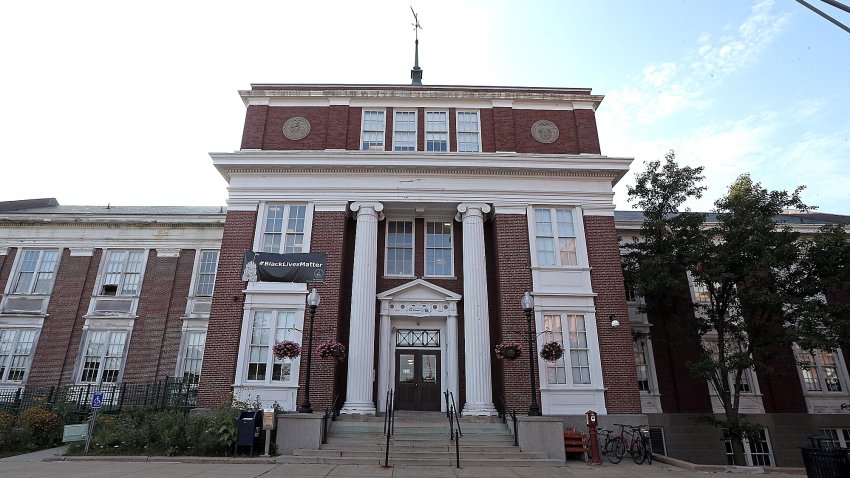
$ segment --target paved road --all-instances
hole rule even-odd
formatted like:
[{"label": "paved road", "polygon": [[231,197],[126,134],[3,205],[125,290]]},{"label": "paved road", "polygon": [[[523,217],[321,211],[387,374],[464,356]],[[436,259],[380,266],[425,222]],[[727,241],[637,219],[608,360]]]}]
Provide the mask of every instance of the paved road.
[{"label": "paved road", "polygon": [[[73,461],[41,461],[59,453],[59,448],[0,460],[0,475],[4,478],[108,478],[115,477],[138,478],[151,478],[155,477],[176,478],[200,477],[209,478],[292,478],[347,477],[366,478],[371,477],[394,478],[510,478],[522,477],[537,478],[566,478],[579,477],[624,478],[646,477],[651,478],[710,478],[719,474],[713,473],[689,471],[666,464],[640,465],[625,461],[617,465],[606,464],[596,466],[570,461],[566,467],[464,467],[459,469],[447,466],[402,466],[387,468],[374,465],[243,464],[223,463],[191,463],[128,461]],[[786,478],[805,475],[770,474],[776,478]]]}]

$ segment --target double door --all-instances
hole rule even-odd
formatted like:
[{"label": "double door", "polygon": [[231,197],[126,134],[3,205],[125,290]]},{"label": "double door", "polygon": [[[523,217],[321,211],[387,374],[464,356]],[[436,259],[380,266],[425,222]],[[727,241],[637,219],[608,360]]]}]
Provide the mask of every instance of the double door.
[{"label": "double door", "polygon": [[431,350],[426,349],[422,350],[396,350],[395,409],[402,410],[439,411],[441,403],[440,370],[440,350]]}]

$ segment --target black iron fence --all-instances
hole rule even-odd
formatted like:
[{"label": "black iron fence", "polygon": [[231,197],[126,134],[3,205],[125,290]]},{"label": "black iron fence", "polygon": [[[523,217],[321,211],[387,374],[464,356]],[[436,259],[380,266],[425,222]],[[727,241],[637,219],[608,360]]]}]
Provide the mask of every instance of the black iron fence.
[{"label": "black iron fence", "polygon": [[52,410],[62,415],[72,415],[85,416],[90,412],[93,396],[97,393],[103,394],[101,413],[116,413],[127,407],[142,407],[158,410],[180,410],[187,411],[196,407],[197,384],[174,378],[166,378],[154,382],[137,384],[129,383],[72,385],[39,389],[0,390],[0,412],[8,413],[16,416],[25,410],[36,406]]}]

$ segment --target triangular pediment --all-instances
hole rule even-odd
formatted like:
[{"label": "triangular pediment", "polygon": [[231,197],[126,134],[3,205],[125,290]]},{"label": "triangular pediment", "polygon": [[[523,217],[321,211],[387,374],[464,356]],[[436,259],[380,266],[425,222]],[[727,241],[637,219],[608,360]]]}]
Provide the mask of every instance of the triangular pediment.
[{"label": "triangular pediment", "polygon": [[423,279],[417,279],[409,282],[383,292],[377,295],[378,300],[383,301],[391,300],[392,301],[450,301],[454,302],[460,300],[462,296],[444,288],[438,286]]}]

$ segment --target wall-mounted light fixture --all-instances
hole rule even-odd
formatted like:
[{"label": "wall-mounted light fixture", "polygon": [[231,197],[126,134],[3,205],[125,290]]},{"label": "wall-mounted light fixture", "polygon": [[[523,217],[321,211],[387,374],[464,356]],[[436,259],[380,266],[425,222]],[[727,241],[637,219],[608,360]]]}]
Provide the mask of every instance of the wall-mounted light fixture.
[{"label": "wall-mounted light fixture", "polygon": [[615,317],[612,313],[609,317],[610,322],[612,327],[615,328],[619,327],[620,323]]}]

